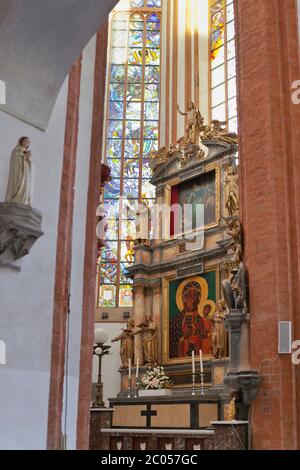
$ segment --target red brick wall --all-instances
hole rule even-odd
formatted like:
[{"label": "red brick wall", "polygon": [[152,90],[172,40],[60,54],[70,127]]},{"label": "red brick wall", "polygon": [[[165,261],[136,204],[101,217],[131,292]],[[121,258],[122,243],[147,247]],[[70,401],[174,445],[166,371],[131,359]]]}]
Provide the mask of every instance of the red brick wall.
[{"label": "red brick wall", "polygon": [[108,25],[106,24],[100,30],[97,35],[96,58],[94,86],[94,100],[90,167],[90,171],[87,208],[86,237],[84,272],[83,301],[82,334],[81,344],[80,375],[77,432],[77,448],[85,450],[89,449],[89,435],[90,407],[92,388],[92,366],[95,322],[96,286],[97,248],[98,241],[96,235],[96,227],[97,223],[96,214],[96,210],[99,204],[101,181],[102,130],[103,129],[105,93],[107,49]]},{"label": "red brick wall", "polygon": [[71,266],[73,216],[77,145],[79,114],[80,85],[81,75],[81,58],[75,64],[70,72],[68,94],[64,149],[58,228],[55,284],[51,358],[51,369],[48,420],[48,436],[47,449],[52,450],[60,449],[61,439],[61,423],[63,400],[63,389],[65,366],[66,331],[68,308],[69,285]]},{"label": "red brick wall", "polygon": [[251,366],[263,374],[263,382],[258,398],[251,409],[253,447],[257,449],[300,449],[300,368],[291,365],[291,356],[278,356],[277,328],[279,320],[292,320],[294,339],[300,339],[300,289],[299,268],[300,244],[300,107],[291,103],[291,83],[300,78],[296,0],[235,0],[237,19],[237,35],[240,154],[240,167],[242,202],[242,218],[245,234],[245,257],[250,279],[251,349]]}]

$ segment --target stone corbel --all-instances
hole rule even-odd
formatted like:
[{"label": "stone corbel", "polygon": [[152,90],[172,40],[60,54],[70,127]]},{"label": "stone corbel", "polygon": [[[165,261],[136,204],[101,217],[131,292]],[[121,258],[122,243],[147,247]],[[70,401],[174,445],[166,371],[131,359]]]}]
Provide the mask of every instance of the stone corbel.
[{"label": "stone corbel", "polygon": [[0,203],[0,267],[9,267],[20,272],[20,267],[15,265],[15,262],[21,259],[29,254],[31,249],[35,243],[43,234],[41,229],[42,217],[41,213],[29,206],[20,204],[6,203]]}]

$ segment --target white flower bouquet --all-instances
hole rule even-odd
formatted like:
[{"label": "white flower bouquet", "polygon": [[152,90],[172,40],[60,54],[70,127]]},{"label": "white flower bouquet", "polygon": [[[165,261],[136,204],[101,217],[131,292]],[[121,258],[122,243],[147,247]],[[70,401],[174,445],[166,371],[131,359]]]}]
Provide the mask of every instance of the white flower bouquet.
[{"label": "white flower bouquet", "polygon": [[156,390],[167,389],[171,387],[172,383],[170,379],[165,373],[164,369],[162,366],[158,366],[154,368],[153,369],[149,368],[142,378],[141,381],[141,388],[144,390]]}]

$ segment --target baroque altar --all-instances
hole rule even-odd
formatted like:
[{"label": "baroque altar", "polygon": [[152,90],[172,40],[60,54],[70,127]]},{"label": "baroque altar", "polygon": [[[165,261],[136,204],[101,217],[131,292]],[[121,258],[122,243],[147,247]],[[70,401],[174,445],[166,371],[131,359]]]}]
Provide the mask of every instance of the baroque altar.
[{"label": "baroque altar", "polygon": [[[237,135],[227,132],[223,122],[214,121],[211,126],[205,125],[201,114],[192,103],[188,105],[186,135],[169,149],[162,148],[157,153],[152,182],[156,189],[156,203],[151,211],[146,207],[138,213],[137,230],[134,257],[135,261],[130,270],[134,288],[134,304],[133,315],[125,333],[130,337],[130,377],[128,377],[128,357],[121,370],[121,390],[118,397],[110,399],[110,407],[114,409],[110,421],[111,430],[130,428],[142,429],[205,430],[213,423],[229,423],[234,419],[247,424],[249,404],[255,398],[259,384],[259,376],[249,370],[247,329],[249,321],[247,306],[247,288],[243,262],[242,229],[239,220],[239,198],[237,156]],[[127,389],[132,380],[131,376],[145,373],[147,368],[162,365],[172,383],[171,396],[140,398],[135,384],[135,394]],[[245,398],[243,386],[249,386],[252,391],[251,400]],[[240,321],[239,331],[235,329],[238,313]],[[201,374],[198,358],[201,351],[201,364]],[[196,357],[196,366],[192,365],[192,357]],[[151,224],[151,235],[147,237],[148,229]],[[246,373],[240,381],[239,372]]]}]

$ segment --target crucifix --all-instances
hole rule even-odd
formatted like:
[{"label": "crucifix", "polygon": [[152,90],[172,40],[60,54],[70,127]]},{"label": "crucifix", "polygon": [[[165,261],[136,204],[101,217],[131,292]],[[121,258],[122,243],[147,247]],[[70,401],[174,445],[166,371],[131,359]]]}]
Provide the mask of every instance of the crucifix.
[{"label": "crucifix", "polygon": [[141,411],[141,416],[147,418],[146,425],[147,428],[151,428],[152,427],[152,423],[151,422],[153,417],[157,416],[157,411],[152,411],[151,407],[152,405],[150,404],[148,405],[147,406],[147,410]]}]

